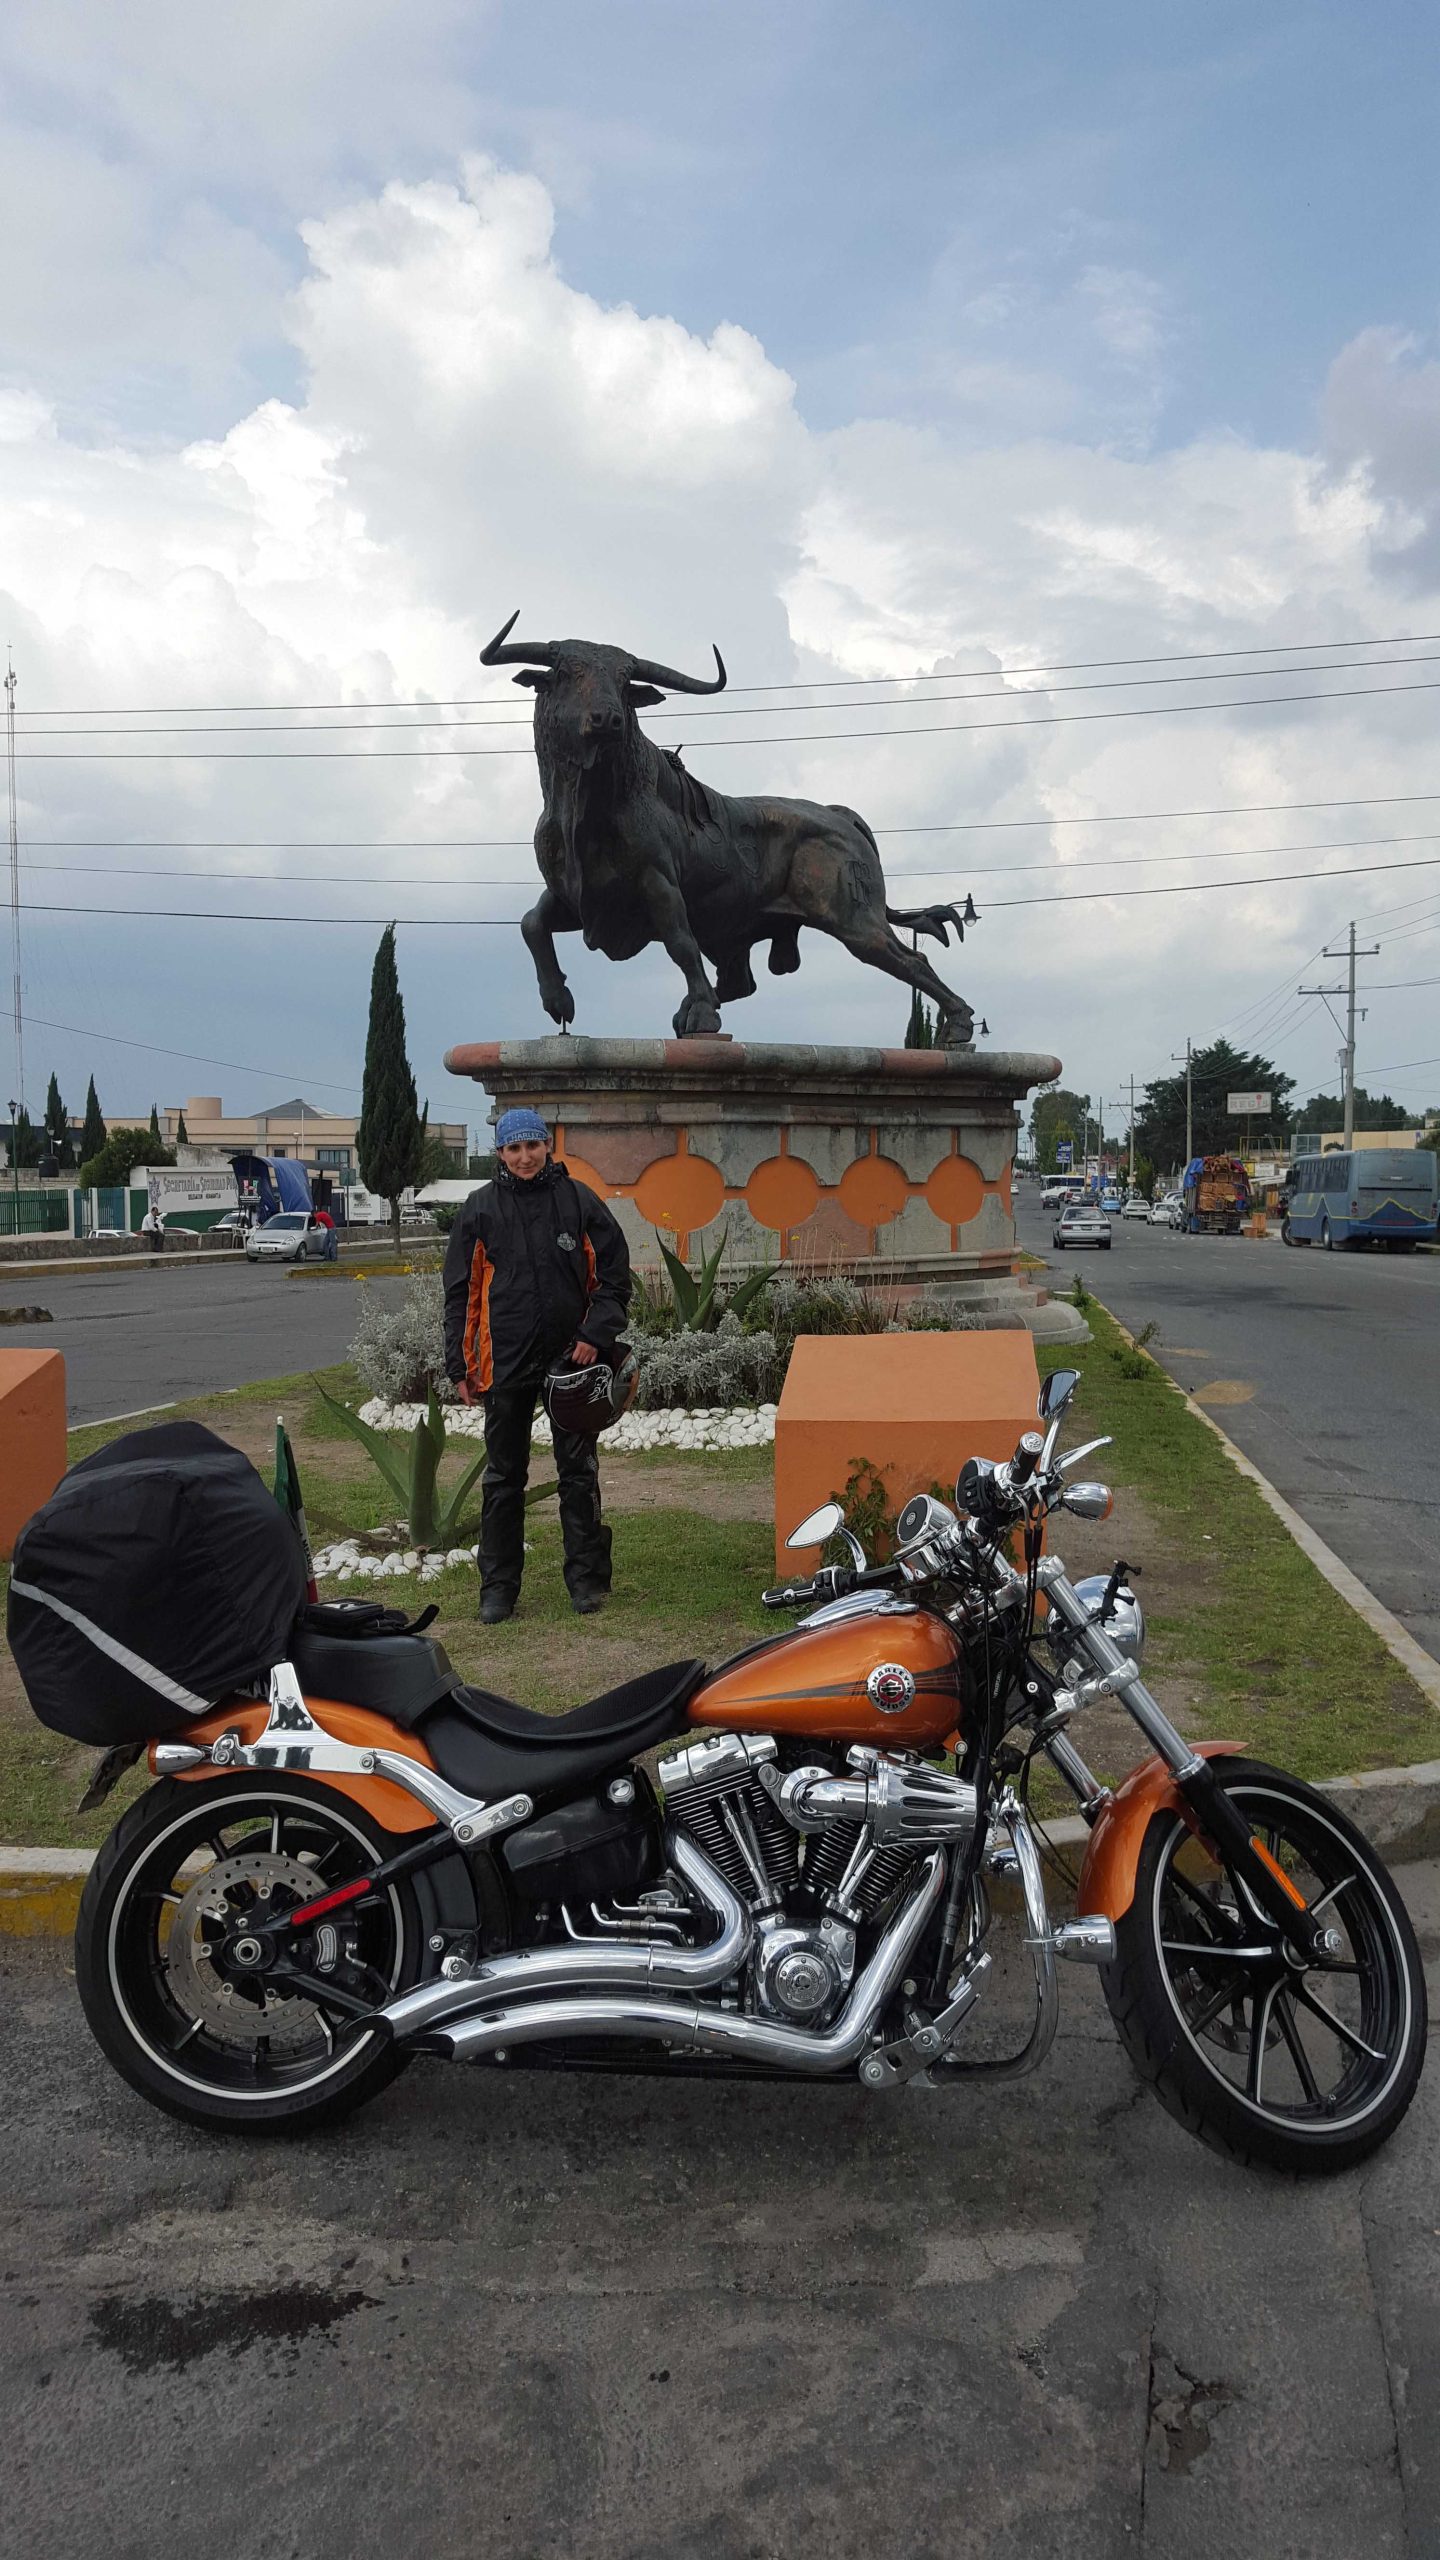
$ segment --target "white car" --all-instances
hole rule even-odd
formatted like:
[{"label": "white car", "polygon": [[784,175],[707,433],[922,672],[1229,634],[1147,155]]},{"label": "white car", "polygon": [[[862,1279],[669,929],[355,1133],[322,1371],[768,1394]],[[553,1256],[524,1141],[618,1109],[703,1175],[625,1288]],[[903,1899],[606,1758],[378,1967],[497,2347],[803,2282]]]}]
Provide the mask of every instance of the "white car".
[{"label": "white car", "polygon": [[1156,1199],[1148,1210],[1148,1223],[1169,1227],[1173,1222],[1174,1195],[1167,1195]]},{"label": "white car", "polygon": [[1111,1249],[1112,1229],[1110,1218],[1097,1204],[1085,1202],[1072,1202],[1061,1211],[1053,1230],[1052,1241],[1057,1250],[1072,1246],[1091,1246],[1105,1250]]},{"label": "white car", "polygon": [[251,1231],[245,1243],[246,1258],[255,1264],[264,1259],[295,1261],[307,1259],[334,1259],[337,1249],[334,1231],[312,1214],[293,1212],[279,1214]]},{"label": "white car", "polygon": [[1124,1204],[1121,1214],[1126,1218],[1149,1220],[1152,1214],[1151,1205],[1139,1192],[1130,1195]]}]

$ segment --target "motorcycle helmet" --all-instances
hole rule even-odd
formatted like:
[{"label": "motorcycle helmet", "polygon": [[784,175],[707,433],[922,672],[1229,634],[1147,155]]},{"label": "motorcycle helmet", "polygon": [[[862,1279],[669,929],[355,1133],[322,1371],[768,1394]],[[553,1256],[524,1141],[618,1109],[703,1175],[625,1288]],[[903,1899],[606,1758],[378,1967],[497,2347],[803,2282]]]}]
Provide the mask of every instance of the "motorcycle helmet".
[{"label": "motorcycle helmet", "polygon": [[544,1379],[543,1400],[552,1426],[594,1439],[622,1418],[638,1392],[639,1360],[631,1349],[619,1344],[612,1362],[601,1358],[587,1365],[574,1365],[568,1359],[555,1364]]}]

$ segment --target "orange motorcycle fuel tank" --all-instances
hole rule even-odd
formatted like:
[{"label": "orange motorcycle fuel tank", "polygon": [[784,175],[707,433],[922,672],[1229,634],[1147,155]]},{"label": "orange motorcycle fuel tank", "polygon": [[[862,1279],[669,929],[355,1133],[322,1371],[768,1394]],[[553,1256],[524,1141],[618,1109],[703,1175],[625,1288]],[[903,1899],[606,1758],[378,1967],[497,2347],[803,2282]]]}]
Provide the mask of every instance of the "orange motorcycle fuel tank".
[{"label": "orange motorcycle fuel tank", "polygon": [[960,1649],[945,1621],[924,1608],[897,1608],[857,1598],[840,1603],[821,1625],[801,1626],[760,1644],[721,1667],[700,1687],[689,1704],[689,1722],[704,1727],[870,1743],[887,1749],[931,1749],[964,1726],[964,1702]]}]

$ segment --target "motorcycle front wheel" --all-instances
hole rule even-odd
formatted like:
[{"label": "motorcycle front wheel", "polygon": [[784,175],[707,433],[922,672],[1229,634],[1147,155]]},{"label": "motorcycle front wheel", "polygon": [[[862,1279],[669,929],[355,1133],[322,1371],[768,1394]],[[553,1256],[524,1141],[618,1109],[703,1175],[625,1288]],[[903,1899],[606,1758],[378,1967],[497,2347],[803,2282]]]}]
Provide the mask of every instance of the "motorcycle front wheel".
[{"label": "motorcycle front wheel", "polygon": [[1213,1764],[1251,1830],[1334,1937],[1333,1951],[1322,1965],[1303,1967],[1245,1887],[1172,1809],[1154,1815],[1142,1846],[1133,1901],[1117,1928],[1117,1955],[1103,1977],[1113,2020],[1137,2070],[1185,2129],[1234,2160],[1305,2174],[1335,2173],[1365,2159],[1390,2136],[1411,2103],[1423,2064],[1427,2026],[1425,1985],[1413,1929],[1393,1879],[1362,1833],[1322,1795],[1296,1778],[1258,1762],[1236,1759]]},{"label": "motorcycle front wheel", "polygon": [[231,1781],[158,1784],[131,1807],[99,1853],[82,1898],[76,1930],[76,1983],[91,2030],[115,2069],[154,2105],[217,2131],[309,2130],[344,2114],[376,2094],[403,2068],[407,2053],[347,2017],[343,1995],[372,2005],[411,1984],[420,1973],[424,1940],[415,1894],[404,1881],[366,1904],[337,1909],[328,1938],[307,1930],[303,1964],[315,1963],[313,1995],[234,1959],[268,1943],[262,1933],[274,1918],[367,1872],[396,1846],[356,1804],[313,1781],[237,1774]]}]

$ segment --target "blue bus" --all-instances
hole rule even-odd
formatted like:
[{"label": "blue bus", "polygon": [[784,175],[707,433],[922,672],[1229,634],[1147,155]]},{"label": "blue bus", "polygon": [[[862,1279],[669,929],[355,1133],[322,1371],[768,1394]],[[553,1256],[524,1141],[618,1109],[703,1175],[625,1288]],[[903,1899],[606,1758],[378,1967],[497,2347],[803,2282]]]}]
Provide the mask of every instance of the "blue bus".
[{"label": "blue bus", "polygon": [[1377,1148],[1296,1158],[1288,1172],[1282,1204],[1282,1238],[1287,1245],[1317,1243],[1328,1249],[1365,1244],[1382,1245],[1390,1251],[1408,1251],[1420,1242],[1435,1243],[1440,1225],[1440,1198],[1437,1194],[1437,1155],[1430,1151]]}]

